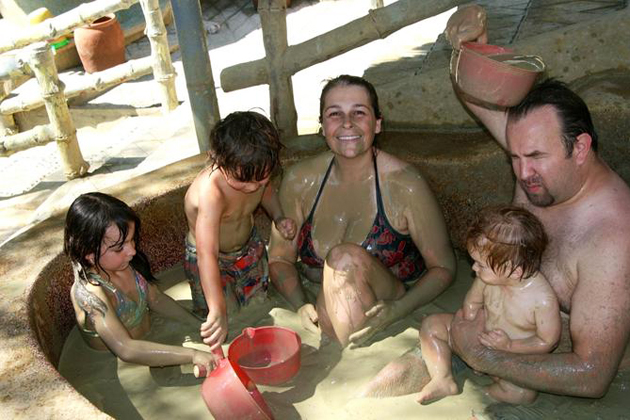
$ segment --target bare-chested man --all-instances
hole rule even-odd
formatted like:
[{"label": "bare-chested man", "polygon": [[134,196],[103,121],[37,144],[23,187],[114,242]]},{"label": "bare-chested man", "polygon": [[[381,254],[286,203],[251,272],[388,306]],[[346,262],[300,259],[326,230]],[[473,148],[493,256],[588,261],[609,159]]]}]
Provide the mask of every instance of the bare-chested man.
[{"label": "bare-chested man", "polygon": [[[504,379],[526,388],[558,394],[600,398],[605,394],[621,363],[629,360],[628,352],[624,355],[630,333],[630,190],[626,183],[597,156],[597,138],[588,109],[582,100],[562,84],[549,80],[539,85],[517,106],[505,112],[487,109],[465,101],[467,106],[485,125],[510,156],[516,180],[513,202],[529,210],[542,221],[550,240],[540,268],[557,295],[562,310],[570,315],[569,329],[572,346],[571,351],[534,355],[514,354],[490,349],[482,345],[478,338],[485,324],[483,312],[473,321],[465,321],[458,312],[451,327],[452,349],[473,368]],[[464,41],[476,40],[486,42],[485,13],[478,5],[458,10],[451,18],[447,26],[447,35],[456,49]],[[387,367],[377,379],[395,383],[396,370],[405,373],[403,381],[409,379],[409,363],[415,363],[413,380],[415,388],[406,392],[417,392],[426,380],[423,363],[415,356],[409,356],[405,360]],[[398,389],[392,392],[402,392],[402,384]]]}]

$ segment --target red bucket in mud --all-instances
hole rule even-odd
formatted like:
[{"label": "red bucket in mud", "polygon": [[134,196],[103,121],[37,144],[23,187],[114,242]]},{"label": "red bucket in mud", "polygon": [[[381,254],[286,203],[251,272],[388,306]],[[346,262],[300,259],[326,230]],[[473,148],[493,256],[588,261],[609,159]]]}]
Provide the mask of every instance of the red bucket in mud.
[{"label": "red bucket in mud", "polygon": [[235,339],[229,346],[228,357],[234,364],[238,364],[256,384],[273,385],[281,384],[293,378],[300,369],[300,358],[301,340],[298,334],[289,329],[275,326],[268,327],[245,328],[242,334]]},{"label": "red bucket in mud", "polygon": [[205,379],[201,388],[202,396],[209,410],[216,420],[246,419],[251,420],[273,420],[273,415],[255,384],[241,368],[236,363],[232,362],[227,358],[220,360],[218,366]]}]

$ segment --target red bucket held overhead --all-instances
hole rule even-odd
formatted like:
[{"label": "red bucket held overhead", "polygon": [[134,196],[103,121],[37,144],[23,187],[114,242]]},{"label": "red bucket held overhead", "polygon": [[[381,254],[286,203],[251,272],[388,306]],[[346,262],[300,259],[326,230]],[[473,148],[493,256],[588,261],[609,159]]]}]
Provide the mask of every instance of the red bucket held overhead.
[{"label": "red bucket held overhead", "polygon": [[530,55],[519,55],[510,49],[493,45],[467,42],[462,44],[459,54],[454,53],[451,62],[451,72],[459,89],[471,97],[483,102],[505,107],[513,106],[517,104],[526,96],[538,77],[546,69],[541,57]]}]

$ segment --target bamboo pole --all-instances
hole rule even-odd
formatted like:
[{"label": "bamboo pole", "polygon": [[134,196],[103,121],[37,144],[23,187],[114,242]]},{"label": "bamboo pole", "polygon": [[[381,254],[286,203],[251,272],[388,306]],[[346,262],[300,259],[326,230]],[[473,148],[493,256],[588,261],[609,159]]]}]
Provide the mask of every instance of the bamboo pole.
[{"label": "bamboo pole", "polygon": [[[12,115],[0,115],[0,136],[8,136],[16,134],[19,131],[15,123],[15,121]],[[4,81],[0,83],[0,102],[6,98],[10,92],[11,81]]]},{"label": "bamboo pole", "polygon": [[[74,75],[67,77],[65,81],[66,85],[64,92],[64,96],[68,99],[77,96],[86,92],[99,92],[127,81],[152,73],[152,57],[144,57],[139,59],[130,60],[124,63],[102,71],[89,74]],[[33,110],[45,104],[40,92],[34,90],[30,90],[21,93],[14,97],[6,99],[0,103],[0,115],[8,115],[31,110]]]},{"label": "bamboo pole", "polygon": [[[468,0],[427,0],[420,2],[416,0],[399,0],[394,3],[385,7],[370,11],[367,15],[305,42],[287,47],[284,57],[283,70],[285,74],[291,75],[311,66],[339,55],[377,39],[382,39],[394,32],[404,27],[448,10],[460,4],[466,3]],[[257,60],[240,64],[224,69],[221,73],[221,86],[223,91],[227,92],[267,83],[270,79],[265,58]]]},{"label": "bamboo pole", "polygon": [[9,156],[14,153],[19,151],[28,149],[32,147],[41,146],[55,140],[54,134],[55,136],[54,130],[50,124],[33,127],[34,128],[28,131],[0,138],[0,156]]},{"label": "bamboo pole", "polygon": [[145,33],[149,39],[151,48],[151,55],[153,63],[153,75],[159,86],[162,106],[162,112],[166,114],[177,107],[178,103],[174,80],[176,75],[173,65],[172,65],[166,31],[159,3],[159,0],[140,0],[140,2],[146,22],[146,26]]},{"label": "bamboo pole", "polygon": [[82,4],[69,11],[52,18],[46,20],[36,25],[26,27],[13,33],[7,33],[0,37],[0,53],[11,50],[24,47],[32,43],[56,38],[62,35],[70,33],[76,28],[88,24],[104,15],[120,10],[129,8],[139,0],[100,0]]},{"label": "bamboo pole", "polygon": [[291,75],[286,73],[283,67],[284,55],[288,45],[287,39],[286,16],[286,0],[260,0],[258,10],[260,17],[266,54],[267,72],[269,76],[270,107],[271,119],[276,125],[282,138],[291,138],[297,136],[297,113],[295,107]]},{"label": "bamboo pole", "polygon": [[82,156],[77,140],[75,127],[71,119],[65,96],[63,83],[59,80],[52,50],[46,42],[33,44],[28,51],[29,55],[28,62],[40,86],[52,132],[52,136],[56,141],[61,156],[65,177],[69,179],[77,178],[85,174],[89,166]]}]

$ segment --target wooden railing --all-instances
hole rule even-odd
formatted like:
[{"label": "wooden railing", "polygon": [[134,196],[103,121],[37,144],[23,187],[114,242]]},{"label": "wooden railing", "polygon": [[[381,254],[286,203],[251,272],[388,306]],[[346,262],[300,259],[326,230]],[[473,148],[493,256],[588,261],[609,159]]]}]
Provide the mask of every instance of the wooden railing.
[{"label": "wooden railing", "polygon": [[[299,44],[288,46],[287,40],[285,0],[259,0],[258,6],[262,27],[266,57],[262,59],[240,64],[224,69],[221,74],[221,84],[223,91],[227,92],[261,84],[269,83],[271,117],[284,138],[295,136],[297,132],[297,115],[293,95],[291,76],[301,70],[339,55],[377,39],[382,39],[404,27],[448,10],[467,1],[463,0],[399,0],[385,7],[370,10],[368,15]],[[372,0],[372,6],[382,5],[382,1]]]},{"label": "wooden railing", "polygon": [[[178,106],[174,80],[175,72],[171,61],[165,26],[158,0],[100,0],[82,4],[63,14],[12,34],[5,34],[0,40],[0,53],[15,50],[15,61],[18,65],[15,78],[27,75],[36,78],[40,88],[40,93],[25,93],[12,98],[6,98],[7,92],[1,91],[0,120],[4,132],[0,140],[0,155],[6,156],[22,150],[56,141],[61,158],[66,179],[71,179],[84,175],[88,169],[88,163],[83,159],[76,136],[76,130],[67,105],[67,98],[86,92],[102,91],[129,80],[135,79],[152,72],[159,87],[163,112],[168,112]],[[46,41],[70,33],[76,28],[87,24],[109,13],[128,8],[140,1],[146,23],[146,34],[150,41],[151,56],[126,62],[113,68],[92,74],[78,75],[68,79],[68,87],[59,80],[52,50]],[[33,109],[45,105],[50,124],[35,127],[27,131],[15,134],[11,115]]]}]

